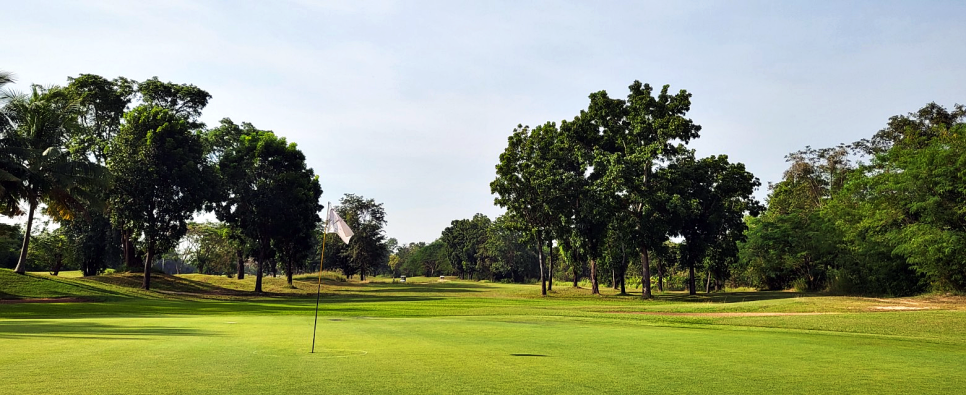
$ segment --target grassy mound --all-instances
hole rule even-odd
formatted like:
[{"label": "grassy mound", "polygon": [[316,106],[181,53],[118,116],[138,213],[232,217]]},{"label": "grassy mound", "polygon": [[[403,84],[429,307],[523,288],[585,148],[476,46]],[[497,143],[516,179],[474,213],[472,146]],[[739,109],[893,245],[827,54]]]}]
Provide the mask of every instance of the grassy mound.
[{"label": "grassy mound", "polygon": [[[65,276],[54,276],[39,272],[20,275],[8,269],[0,269],[0,300],[46,299],[55,298],[78,298],[86,300],[109,300],[113,298],[146,298],[150,299],[178,297],[211,298],[242,298],[272,296],[294,296],[298,297],[314,295],[317,290],[318,274],[307,274],[294,277],[293,286],[288,285],[284,277],[263,277],[263,294],[257,295],[253,293],[255,286],[255,276],[247,276],[243,281],[223,276],[192,274],[180,275],[152,274],[151,291],[142,291],[143,277],[142,273],[117,273],[82,278],[78,272],[70,272]],[[324,272],[322,276],[323,283],[328,286],[351,286],[358,283],[349,282],[340,274],[332,272]]]},{"label": "grassy mound", "polygon": [[51,298],[90,298],[111,296],[117,294],[117,290],[106,286],[76,278],[64,278],[41,274],[30,273],[21,275],[7,269],[0,269],[0,300]]},{"label": "grassy mound", "polygon": [[649,301],[603,288],[604,295],[590,295],[587,289],[558,286],[549,297],[539,297],[539,285],[503,284],[420,278],[401,283],[378,277],[362,283],[327,274],[318,315],[316,353],[310,353],[315,319],[317,275],[298,276],[290,289],[283,278],[264,278],[264,286],[278,293],[251,297],[254,280],[200,275],[154,276],[155,291],[141,291],[139,274],[123,274],[63,280],[41,275],[22,276],[0,270],[0,289],[22,295],[79,295],[84,292],[101,299],[92,303],[25,303],[0,305],[0,364],[13,379],[0,382],[0,393],[84,394],[89,393],[362,393],[618,393],[631,392],[800,393],[960,393],[966,386],[966,299],[933,296],[896,299],[857,298],[783,292],[738,292],[692,296],[670,291]]}]

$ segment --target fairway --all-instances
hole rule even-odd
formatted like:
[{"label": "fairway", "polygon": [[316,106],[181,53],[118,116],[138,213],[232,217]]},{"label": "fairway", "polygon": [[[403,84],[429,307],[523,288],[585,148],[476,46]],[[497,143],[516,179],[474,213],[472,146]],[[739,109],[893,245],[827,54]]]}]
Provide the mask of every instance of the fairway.
[{"label": "fairway", "polygon": [[[0,363],[9,379],[0,383],[0,394],[167,393],[629,393],[700,392],[735,393],[959,393],[966,387],[966,329],[966,314],[958,300],[930,299],[901,300],[810,296],[786,293],[735,293],[693,298],[670,292],[646,303],[633,296],[607,295],[595,298],[561,284],[550,298],[536,297],[538,286],[426,280],[421,283],[327,283],[319,318],[317,353],[310,354],[314,301],[310,276],[297,281],[298,289],[261,298],[238,296],[229,287],[207,295],[177,291],[189,285],[212,288],[231,280],[208,276],[165,277],[158,283],[173,290],[147,293],[122,287],[124,277],[97,281],[83,279],[53,280],[33,275],[32,281],[55,281],[61,292],[71,293],[66,284],[88,292],[84,303],[0,303]],[[912,303],[925,307],[919,311],[895,311]]]}]

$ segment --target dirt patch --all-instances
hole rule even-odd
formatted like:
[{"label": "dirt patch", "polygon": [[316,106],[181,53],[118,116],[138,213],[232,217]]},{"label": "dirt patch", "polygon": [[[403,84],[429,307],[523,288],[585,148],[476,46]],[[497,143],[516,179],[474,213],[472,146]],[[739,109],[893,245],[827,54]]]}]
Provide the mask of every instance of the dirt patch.
[{"label": "dirt patch", "polygon": [[81,298],[73,297],[69,297],[65,298],[45,298],[23,299],[0,300],[0,304],[13,304],[36,303],[78,303],[89,302],[90,300]]},{"label": "dirt patch", "polygon": [[906,306],[874,306],[871,308],[875,310],[888,311],[909,311],[924,310],[933,309],[933,307],[928,307]]},{"label": "dirt patch", "polygon": [[608,313],[625,314],[656,315],[661,316],[681,316],[704,317],[757,317],[780,316],[805,316],[814,315],[837,314],[835,313],[814,312],[806,313],[761,312],[740,312],[704,313],[689,313],[667,312],[634,312],[612,311]]}]

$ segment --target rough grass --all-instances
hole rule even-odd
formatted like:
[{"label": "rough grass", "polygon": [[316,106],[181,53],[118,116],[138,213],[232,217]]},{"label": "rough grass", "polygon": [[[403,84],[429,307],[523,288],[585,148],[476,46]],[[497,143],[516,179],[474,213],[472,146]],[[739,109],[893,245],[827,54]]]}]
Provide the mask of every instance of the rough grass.
[{"label": "rough grass", "polygon": [[[558,283],[550,297],[539,297],[539,286],[448,281],[431,278],[408,279],[406,285],[377,278],[365,283],[339,280],[334,274],[326,275],[320,313],[317,353],[309,354],[317,277],[300,275],[290,289],[283,279],[265,279],[267,295],[251,296],[254,281],[195,275],[154,277],[157,290],[141,291],[139,277],[121,274],[84,279],[53,279],[43,275],[19,276],[0,269],[1,298],[84,297],[93,302],[0,304],[0,365],[11,380],[0,381],[0,393],[126,393],[624,393],[629,392],[804,393],[961,393],[966,386],[966,304],[962,298],[929,297],[894,299],[838,297],[786,292],[741,292],[694,296],[664,292],[651,302],[606,290],[602,297]],[[757,317],[733,315],[651,315],[642,313],[830,313]],[[885,309],[881,307],[922,308],[918,310]]]}]

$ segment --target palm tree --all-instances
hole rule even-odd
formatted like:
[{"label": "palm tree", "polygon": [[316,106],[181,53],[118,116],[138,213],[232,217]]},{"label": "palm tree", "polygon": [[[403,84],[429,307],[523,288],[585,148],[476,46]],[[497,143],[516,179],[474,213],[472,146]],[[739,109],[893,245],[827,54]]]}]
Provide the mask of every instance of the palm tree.
[{"label": "palm tree", "polygon": [[20,214],[15,191],[22,180],[17,176],[24,170],[17,159],[19,151],[11,133],[11,122],[5,115],[2,110],[9,97],[2,88],[6,84],[14,81],[12,73],[0,71],[0,214],[12,216]]},{"label": "palm tree", "polygon": [[94,191],[106,185],[107,174],[105,169],[83,157],[73,157],[64,149],[69,136],[76,126],[80,108],[63,89],[55,87],[45,88],[33,86],[30,94],[6,93],[0,95],[5,104],[0,111],[8,123],[5,138],[8,142],[4,148],[13,151],[13,157],[18,166],[16,177],[20,182],[7,183],[12,187],[4,188],[4,199],[26,203],[27,220],[22,250],[15,271],[22,274],[26,272],[26,263],[34,214],[41,202],[47,205],[46,213],[57,219],[70,219],[77,213],[99,204]]}]

